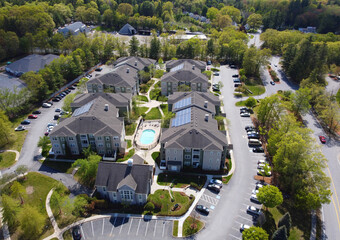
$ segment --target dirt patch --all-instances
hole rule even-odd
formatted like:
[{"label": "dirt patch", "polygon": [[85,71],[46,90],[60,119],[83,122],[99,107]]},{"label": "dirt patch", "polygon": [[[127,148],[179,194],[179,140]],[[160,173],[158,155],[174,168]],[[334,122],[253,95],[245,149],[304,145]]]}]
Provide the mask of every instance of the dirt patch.
[{"label": "dirt patch", "polygon": [[34,190],[33,186],[30,186],[26,187],[26,192],[27,194],[31,194],[35,191]]},{"label": "dirt patch", "polygon": [[180,192],[181,197],[182,196],[186,196],[187,195],[183,192]]},{"label": "dirt patch", "polygon": [[163,199],[164,197],[164,195],[161,195],[160,198]]}]

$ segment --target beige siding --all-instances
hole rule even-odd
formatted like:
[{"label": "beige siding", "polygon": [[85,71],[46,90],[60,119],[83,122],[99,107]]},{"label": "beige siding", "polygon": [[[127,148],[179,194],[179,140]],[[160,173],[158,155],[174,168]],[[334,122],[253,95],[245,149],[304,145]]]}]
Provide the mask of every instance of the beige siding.
[{"label": "beige siding", "polygon": [[216,171],[220,169],[221,157],[222,152],[220,151],[216,151],[206,150],[208,151],[204,151],[203,156],[203,162],[202,169],[205,170],[212,170]]}]

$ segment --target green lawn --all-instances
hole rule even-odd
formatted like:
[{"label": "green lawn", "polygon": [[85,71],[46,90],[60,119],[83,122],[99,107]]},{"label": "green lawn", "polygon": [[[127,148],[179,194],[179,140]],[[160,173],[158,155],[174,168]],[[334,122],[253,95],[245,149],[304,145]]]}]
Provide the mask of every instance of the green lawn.
[{"label": "green lawn", "polygon": [[168,112],[168,104],[161,104],[160,106],[165,116]]},{"label": "green lawn", "polygon": [[135,131],[137,124],[135,123],[131,123],[133,124],[125,125],[125,127],[126,135],[129,136],[133,135]]},{"label": "green lawn", "polygon": [[260,95],[264,93],[265,93],[265,87],[261,85],[246,85],[247,88],[252,92],[254,93],[252,94],[248,94],[245,96],[251,96]]},{"label": "green lawn", "polygon": [[157,100],[158,97],[161,96],[161,90],[158,88],[154,88],[156,89],[152,89],[150,92],[149,96],[151,100]]},{"label": "green lawn", "polygon": [[[181,192],[173,192],[174,200],[176,201],[172,202],[170,198],[169,191],[165,190],[157,190],[154,194],[150,194],[148,198],[148,201],[152,202],[155,206],[155,211],[154,209],[153,214],[157,215],[161,215],[180,216],[186,213],[189,208],[194,200],[193,196],[190,200],[189,196],[188,196]],[[173,207],[176,203],[180,205],[179,206],[176,210],[173,211]]]},{"label": "green lawn", "polygon": [[154,107],[156,108],[152,108],[147,114],[146,113],[145,120],[150,120],[161,119],[162,117],[161,113],[158,108],[159,107]]},{"label": "green lawn", "polygon": [[186,174],[180,173],[182,174],[168,173],[162,173],[158,175],[157,182],[160,185],[166,185],[164,186],[170,185],[173,181],[173,187],[179,188],[184,187],[188,185],[192,182],[196,183],[198,186],[199,190],[202,188],[206,180],[206,176],[192,175]]},{"label": "green lawn", "polygon": [[[11,133],[10,139],[9,143],[6,144],[0,147],[1,149],[10,150],[16,150],[20,152],[22,148],[24,142],[27,134],[28,132],[27,130],[21,131],[14,131],[14,129],[13,129],[13,133]],[[18,126],[20,123],[19,121],[19,124],[13,124],[13,128],[14,128]]]},{"label": "green lawn", "polygon": [[178,235],[178,220],[175,220],[173,223],[173,236],[177,237]]},{"label": "green lawn", "polygon": [[147,107],[140,107],[139,109],[139,113],[140,115],[146,112],[149,108]]},{"label": "green lawn", "polygon": [[137,98],[137,100],[141,101],[148,102],[148,98],[147,97],[142,95],[138,95]]},{"label": "green lawn", "polygon": [[132,143],[131,140],[126,140],[127,142],[127,148],[128,148],[132,147]]},{"label": "green lawn", "polygon": [[0,169],[3,169],[11,166],[15,163],[15,159],[16,155],[14,152],[3,152],[5,153],[0,153],[0,160],[1,158],[0,165]]},{"label": "green lawn", "polygon": [[135,149],[131,149],[127,154],[125,154],[123,158],[117,159],[117,162],[122,162],[126,161],[134,155],[135,151]]},{"label": "green lawn", "polygon": [[243,101],[239,101],[235,103],[235,107],[236,106],[240,107],[245,106],[245,100]]},{"label": "green lawn", "polygon": [[71,235],[71,230],[68,230],[64,232],[63,236],[64,240],[73,240],[72,233]]},{"label": "green lawn", "polygon": [[192,235],[202,229],[204,225],[203,222],[199,221],[196,217],[196,219],[190,216],[186,218],[183,224],[183,234],[182,232],[183,237],[186,237]]},{"label": "green lawn", "polygon": [[157,163],[158,167],[160,164],[160,152],[156,151],[158,152],[153,152],[151,156],[152,156],[153,160]]},{"label": "green lawn", "polygon": [[51,161],[47,159],[42,162],[42,165],[49,167],[62,173],[64,173],[71,174],[73,170],[72,165],[74,163],[70,162],[63,162]]},{"label": "green lawn", "polygon": [[222,181],[224,184],[228,184],[228,183],[230,180],[233,174],[230,175],[226,177],[222,177]]}]

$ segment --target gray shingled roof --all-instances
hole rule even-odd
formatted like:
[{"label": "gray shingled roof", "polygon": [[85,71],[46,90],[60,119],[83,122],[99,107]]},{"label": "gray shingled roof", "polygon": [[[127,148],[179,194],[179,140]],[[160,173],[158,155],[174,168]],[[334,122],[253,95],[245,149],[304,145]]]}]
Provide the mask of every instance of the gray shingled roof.
[{"label": "gray shingled roof", "polygon": [[32,54],[10,64],[5,67],[7,68],[14,72],[20,72],[25,73],[30,71],[34,71],[34,72],[38,71],[43,68],[54,60],[54,59],[59,58],[59,56],[51,54],[44,55]]},{"label": "gray shingled roof", "polygon": [[103,162],[99,162],[95,186],[106,186],[108,191],[117,191],[117,188],[122,187],[120,186],[126,185],[134,189],[136,193],[143,194],[147,194],[148,189],[148,185],[151,179],[152,172],[152,168],[150,165],[146,165],[134,164],[130,167],[125,163],[105,162],[101,161]]},{"label": "gray shingled roof", "polygon": [[115,68],[110,72],[102,75],[99,75],[97,78],[96,76],[88,81],[88,85],[90,83],[96,83],[108,85],[112,85],[122,87],[131,87],[135,86],[138,79],[137,74],[137,70],[133,68],[129,67],[129,73],[128,71],[128,67],[124,66],[119,67]]},{"label": "gray shingled roof", "polygon": [[166,62],[166,68],[170,68],[170,69],[175,67],[185,62],[187,62],[190,66],[195,65],[198,69],[203,70],[205,70],[206,66],[206,63],[203,61],[196,60],[190,59],[179,59],[177,60],[170,60]]},{"label": "gray shingled roof", "polygon": [[164,75],[161,79],[161,81],[166,82],[175,82],[175,83],[183,81],[184,82],[202,82],[200,83],[208,82],[208,78],[203,74],[202,74],[198,68],[193,69],[191,65],[186,62],[184,62],[182,68],[176,71],[169,72]]},{"label": "gray shingled roof", "polygon": [[132,95],[131,93],[110,93],[98,92],[96,93],[90,93],[80,94],[76,96],[73,103],[71,103],[71,107],[74,108],[78,108],[91,101],[99,97],[101,97],[106,100],[108,101],[112,104],[117,107],[122,107],[129,106]]},{"label": "gray shingled roof", "polygon": [[155,60],[148,58],[144,58],[132,56],[128,56],[130,57],[122,57],[117,60],[112,64],[117,67],[119,66],[126,65],[136,69],[139,71],[139,70],[143,70],[144,68],[156,63],[156,60]]},{"label": "gray shingled roof", "polygon": [[127,23],[128,24],[126,24],[119,30],[119,34],[124,35],[132,35],[137,33],[137,32],[131,25]]}]

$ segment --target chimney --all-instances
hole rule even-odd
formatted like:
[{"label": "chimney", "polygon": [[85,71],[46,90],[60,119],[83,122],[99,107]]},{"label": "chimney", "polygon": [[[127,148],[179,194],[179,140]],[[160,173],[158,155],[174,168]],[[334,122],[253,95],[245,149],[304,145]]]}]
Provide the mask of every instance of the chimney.
[{"label": "chimney", "polygon": [[135,66],[137,66],[137,61],[135,61]]},{"label": "chimney", "polygon": [[132,167],[133,163],[133,159],[129,158],[131,159],[128,159],[128,166],[131,167]]},{"label": "chimney", "polygon": [[129,73],[129,69],[128,67],[126,72]]},{"label": "chimney", "polygon": [[208,102],[209,101],[205,101],[204,103],[204,107],[207,108]]},{"label": "chimney", "polygon": [[105,104],[104,110],[107,111],[109,110],[109,105],[107,104]]},{"label": "chimney", "polygon": [[209,114],[205,114],[205,121],[208,122],[209,116]]},{"label": "chimney", "polygon": [[195,70],[195,65],[192,65],[192,69]]}]

